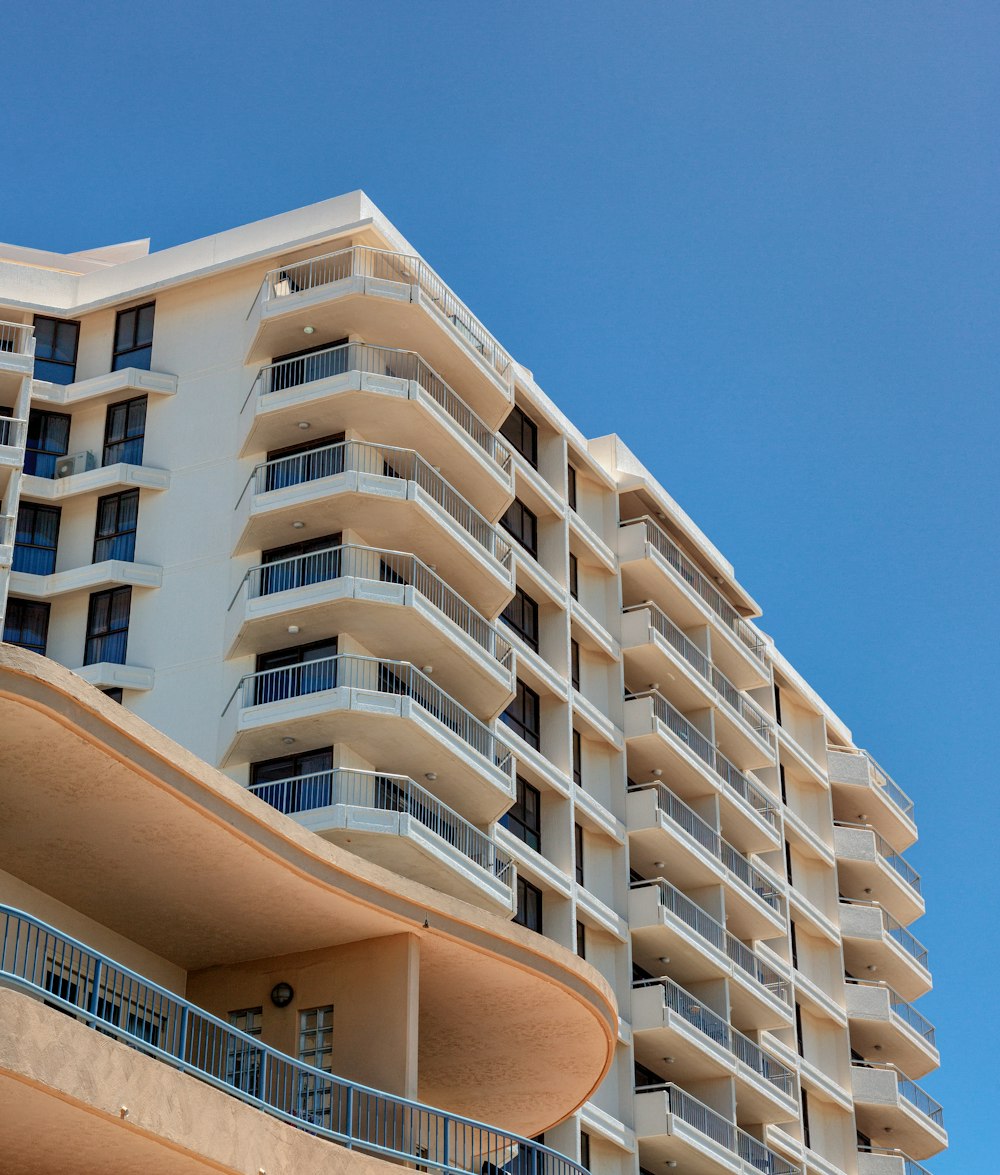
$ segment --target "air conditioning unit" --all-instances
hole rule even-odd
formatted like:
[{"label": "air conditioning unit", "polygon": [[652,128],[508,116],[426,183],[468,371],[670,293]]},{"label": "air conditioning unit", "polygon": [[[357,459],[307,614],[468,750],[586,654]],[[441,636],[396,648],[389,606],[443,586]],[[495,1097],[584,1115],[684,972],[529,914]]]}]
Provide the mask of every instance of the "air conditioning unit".
[{"label": "air conditioning unit", "polygon": [[58,459],[56,466],[55,478],[59,479],[96,468],[96,459],[94,453],[90,451],[82,451]]}]

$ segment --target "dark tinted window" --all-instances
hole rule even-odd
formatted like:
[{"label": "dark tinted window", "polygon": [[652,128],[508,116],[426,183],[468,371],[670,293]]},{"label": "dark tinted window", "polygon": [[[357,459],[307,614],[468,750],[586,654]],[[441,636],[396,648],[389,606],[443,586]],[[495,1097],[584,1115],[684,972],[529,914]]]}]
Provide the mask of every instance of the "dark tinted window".
[{"label": "dark tinted window", "polygon": [[571,658],[571,681],[574,689],[579,690],[581,685],[581,675],[580,648],[579,644],[576,640],[571,638],[570,644]]},{"label": "dark tinted window", "polygon": [[577,508],[577,473],[575,469],[572,465],[567,465],[567,499],[569,507],[575,511]]},{"label": "dark tinted window", "polygon": [[584,885],[584,835],[582,826],[575,822],[574,827],[574,854],[575,878],[578,884]]},{"label": "dark tinted window", "polygon": [[519,587],[501,615],[502,620],[525,641],[528,646],[537,652],[539,648],[538,613],[538,603]]},{"label": "dark tinted window", "polygon": [[518,924],[542,934],[542,894],[540,890],[518,875],[517,882],[517,911],[513,920]]},{"label": "dark tinted window", "polygon": [[501,524],[508,533],[517,540],[532,557],[537,557],[537,516],[516,498],[501,519]]},{"label": "dark tinted window", "polygon": [[150,365],[155,303],[150,303],[117,312],[112,368],[116,371],[128,367],[150,370]]},{"label": "dark tinted window", "polygon": [[36,315],[34,322],[34,337],[36,342],[34,372],[34,378],[57,384],[66,385],[74,382],[79,338],[79,323]]},{"label": "dark tinted window", "polygon": [[50,607],[48,603],[9,598],[4,623],[3,639],[8,643],[22,647],[44,655],[46,650],[47,632],[49,621]]},{"label": "dark tinted window", "polygon": [[137,465],[142,463],[147,406],[147,398],[144,396],[110,405],[107,410],[105,437],[102,464],[106,466],[120,462]]},{"label": "dark tinted window", "polygon": [[40,575],[47,575],[55,572],[56,552],[61,512],[60,508],[24,502],[19,505],[12,570]]},{"label": "dark tinted window", "polygon": [[112,559],[130,561],[134,559],[139,497],[139,490],[131,490],[98,498],[93,563]]},{"label": "dark tinted window", "polygon": [[47,478],[54,477],[58,458],[67,454],[71,419],[69,415],[32,408],[29,413],[24,470],[25,473]]},{"label": "dark tinted window", "polygon": [[332,804],[332,746],[285,756],[263,762],[252,764],[250,780],[257,796],[281,812],[297,812]]},{"label": "dark tinted window", "polygon": [[541,815],[539,791],[518,775],[516,781],[516,802],[501,819],[500,823],[530,847],[539,852],[541,847]]},{"label": "dark tinted window", "polygon": [[572,773],[574,782],[578,785],[582,787],[582,740],[579,732],[575,728],[572,732]]},{"label": "dark tinted window", "polygon": [[502,435],[510,442],[514,449],[524,457],[532,466],[537,468],[537,427],[531,419],[518,407],[514,407],[503,423],[500,430]]},{"label": "dark tinted window", "polygon": [[117,664],[125,664],[130,609],[131,587],[121,587],[91,594],[89,606],[84,661],[85,665],[106,662]]},{"label": "dark tinted window", "polygon": [[569,590],[570,594],[573,599],[579,599],[578,576],[578,561],[576,555],[569,553]]},{"label": "dark tinted window", "polygon": [[518,734],[531,746],[536,750],[540,749],[540,699],[536,692],[518,680],[516,696],[501,716],[501,720]]}]

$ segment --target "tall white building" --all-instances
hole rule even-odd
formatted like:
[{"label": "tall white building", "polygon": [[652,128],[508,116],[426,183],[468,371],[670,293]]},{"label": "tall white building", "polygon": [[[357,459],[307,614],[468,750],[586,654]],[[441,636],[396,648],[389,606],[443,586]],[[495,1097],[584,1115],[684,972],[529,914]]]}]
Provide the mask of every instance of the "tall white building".
[{"label": "tall white building", "polygon": [[[617,998],[617,1040],[594,1090],[581,1080],[532,1116],[527,1107],[571,1065],[575,1029],[546,1034],[542,989],[521,989],[522,1001],[537,1002],[540,1061],[550,1067],[533,1085],[481,1062],[463,1080],[497,1090],[498,1127],[544,1132],[545,1144],[594,1172],[915,1175],[947,1144],[940,1107],[918,1083],[939,1064],[933,1029],[913,1003],[931,987],[926,952],[909,927],[924,911],[919,878],[902,854],[917,839],[911,802],[754,623],[760,610],[727,561],[616,435],[588,440],[360,191],[151,255],[144,241],[71,255],[0,245],[0,594],[5,641],[47,656],[88,682],[244,788],[247,812],[275,812],[350,855],[442,894],[472,927],[511,918],[587,960]],[[348,1075],[361,1043],[341,1040],[318,1003],[301,1033],[297,1059]],[[236,984],[191,975],[174,988],[253,1036],[261,1008],[237,1003]],[[54,924],[40,876],[41,844],[8,874],[0,899]],[[395,1093],[430,1089],[447,1111],[472,1112],[447,1082],[429,1086],[413,1072]],[[120,934],[136,913],[101,914],[99,900],[75,908]],[[177,856],[177,871],[196,868],[207,843]],[[504,1036],[492,998],[482,1033]],[[509,1007],[503,1013],[527,1032],[532,1009]],[[427,1165],[474,1169],[422,1148]],[[20,784],[0,772],[0,797]]]}]

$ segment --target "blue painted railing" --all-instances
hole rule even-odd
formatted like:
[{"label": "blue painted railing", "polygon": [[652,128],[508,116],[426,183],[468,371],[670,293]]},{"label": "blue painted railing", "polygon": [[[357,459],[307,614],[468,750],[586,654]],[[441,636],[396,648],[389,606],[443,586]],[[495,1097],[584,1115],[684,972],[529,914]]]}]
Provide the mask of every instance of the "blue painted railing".
[{"label": "blue painted railing", "polygon": [[587,1175],[583,1168],[547,1147],[491,1126],[343,1079],[285,1055],[24,912],[0,904],[0,983],[26,992],[71,1015],[79,1021],[163,1061],[279,1119],[331,1141],[372,1154],[446,1172],[488,1175]]}]

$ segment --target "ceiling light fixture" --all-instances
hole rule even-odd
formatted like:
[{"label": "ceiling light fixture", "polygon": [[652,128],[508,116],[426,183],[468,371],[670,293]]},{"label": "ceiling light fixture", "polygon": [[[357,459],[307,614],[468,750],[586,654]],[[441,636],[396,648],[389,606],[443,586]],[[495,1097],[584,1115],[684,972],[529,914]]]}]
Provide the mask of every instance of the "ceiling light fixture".
[{"label": "ceiling light fixture", "polygon": [[315,327],[310,325],[303,326],[303,333],[307,335],[311,335],[315,333]]}]

